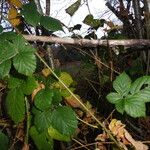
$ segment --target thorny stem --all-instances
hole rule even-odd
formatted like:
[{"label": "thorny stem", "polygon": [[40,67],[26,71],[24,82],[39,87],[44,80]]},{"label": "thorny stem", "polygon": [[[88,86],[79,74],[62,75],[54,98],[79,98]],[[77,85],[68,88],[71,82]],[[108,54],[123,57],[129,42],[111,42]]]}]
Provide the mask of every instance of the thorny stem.
[{"label": "thorny stem", "polygon": [[123,150],[123,149],[120,144],[114,137],[110,131],[104,126],[102,122],[100,122],[92,112],[80,101],[77,97],[65,84],[56,74],[48,65],[41,56],[37,53],[35,53],[36,55],[40,60],[50,71],[51,73],[52,71],[52,74],[57,78],[55,79],[59,79],[58,80],[68,91],[80,104],[91,116],[99,125],[109,136],[110,138],[118,147],[119,148]]}]

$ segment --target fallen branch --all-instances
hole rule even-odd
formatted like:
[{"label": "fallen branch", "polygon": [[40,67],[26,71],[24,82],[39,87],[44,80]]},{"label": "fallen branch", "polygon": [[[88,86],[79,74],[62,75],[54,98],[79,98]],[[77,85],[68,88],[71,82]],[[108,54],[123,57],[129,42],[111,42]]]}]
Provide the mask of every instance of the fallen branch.
[{"label": "fallen branch", "polygon": [[85,39],[69,38],[64,38],[49,36],[41,36],[27,35],[23,35],[26,40],[31,41],[35,41],[44,42],[53,43],[66,44],[77,45],[87,47],[97,47],[99,45],[103,46],[107,46],[109,43],[109,46],[113,46],[112,47],[121,45],[124,46],[146,46],[150,45],[150,40],[146,39],[131,39],[125,40],[127,39],[119,40],[99,40],[91,39],[93,40]]}]

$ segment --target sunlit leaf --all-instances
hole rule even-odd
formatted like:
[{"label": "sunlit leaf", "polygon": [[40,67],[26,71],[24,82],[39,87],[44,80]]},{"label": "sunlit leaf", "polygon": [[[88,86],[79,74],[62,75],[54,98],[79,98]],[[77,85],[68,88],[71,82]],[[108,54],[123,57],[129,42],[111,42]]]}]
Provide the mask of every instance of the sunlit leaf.
[{"label": "sunlit leaf", "polygon": [[52,127],[60,132],[61,134],[66,135],[68,136],[73,134],[75,131],[77,127],[77,120],[75,112],[70,108],[66,106],[61,106],[63,107],[59,107],[54,111],[52,113],[51,119]]},{"label": "sunlit leaf", "polygon": [[23,92],[22,93],[21,89],[17,88],[15,89],[13,89],[9,91],[8,92],[6,99],[6,106],[7,112],[11,118],[15,123],[16,124],[17,124],[22,121],[23,121],[23,120],[25,116],[25,102]]},{"label": "sunlit leaf", "polygon": [[81,0],[78,0],[70,6],[65,10],[66,12],[67,13],[71,16],[73,16],[76,11],[77,11],[81,4]]},{"label": "sunlit leaf", "polygon": [[51,126],[48,128],[48,133],[51,138],[57,140],[62,141],[66,141],[67,142],[71,140],[72,139],[68,136],[62,134],[55,129]]}]

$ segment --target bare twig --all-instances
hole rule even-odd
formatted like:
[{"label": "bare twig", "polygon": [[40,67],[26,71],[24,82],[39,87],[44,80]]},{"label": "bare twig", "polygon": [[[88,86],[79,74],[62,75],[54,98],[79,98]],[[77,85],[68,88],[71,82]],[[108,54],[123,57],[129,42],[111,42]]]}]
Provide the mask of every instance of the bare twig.
[{"label": "bare twig", "polygon": [[93,40],[85,39],[68,38],[64,38],[49,36],[43,36],[27,35],[23,35],[26,40],[31,41],[35,41],[44,42],[53,43],[66,44],[77,45],[87,47],[95,47],[99,45],[103,46],[107,46],[108,42],[109,44],[109,46],[115,46],[119,45],[126,46],[145,46],[150,45],[150,40],[146,39],[137,39],[121,40],[99,40],[91,39]]}]

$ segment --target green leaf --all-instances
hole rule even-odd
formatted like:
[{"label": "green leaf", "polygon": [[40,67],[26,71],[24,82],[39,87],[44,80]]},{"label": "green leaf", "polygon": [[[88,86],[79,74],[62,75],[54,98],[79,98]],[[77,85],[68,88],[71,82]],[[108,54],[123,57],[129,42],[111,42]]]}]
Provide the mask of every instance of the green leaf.
[{"label": "green leaf", "polygon": [[56,31],[63,30],[62,27],[62,25],[60,21],[54,18],[46,16],[42,16],[40,21],[40,25],[44,27],[46,29],[52,31]]},{"label": "green leaf", "polygon": [[47,110],[49,111],[40,112],[40,111],[35,115],[34,122],[35,125],[38,130],[38,131],[42,132],[48,129],[51,125],[51,114],[52,116],[51,110]]},{"label": "green leaf", "polygon": [[29,95],[33,92],[33,90],[37,88],[38,87],[38,83],[37,82],[33,76],[29,76],[31,77],[28,77],[26,81],[23,82],[25,83],[23,83],[21,88],[22,88],[24,94]]},{"label": "green leaf", "polygon": [[7,60],[11,59],[12,58],[18,54],[18,50],[14,47],[16,46],[12,44],[14,43],[10,43],[9,41],[0,41],[0,64],[6,61]]},{"label": "green leaf", "polygon": [[23,36],[19,34],[20,35],[15,36],[14,40],[13,38],[13,43],[15,47],[15,50],[16,48],[19,53],[24,52],[33,52],[33,53],[37,50],[31,46],[24,38]]},{"label": "green leaf", "polygon": [[117,93],[111,92],[113,93],[109,93],[106,97],[109,102],[115,104],[120,102],[123,98],[119,93]]},{"label": "green leaf", "polygon": [[0,33],[0,38],[3,42],[4,41],[12,42],[13,40],[17,35],[18,34],[12,31],[10,32],[3,32],[1,35]]},{"label": "green leaf", "polygon": [[94,29],[98,29],[99,27],[103,27],[104,23],[103,21],[102,23],[102,21],[98,19],[94,19],[93,16],[94,15],[89,14],[91,15],[87,15],[83,21],[83,23],[84,23],[94,28]]},{"label": "green leaf", "polygon": [[0,24],[0,33],[2,33],[3,29],[3,28]]},{"label": "green leaf", "polygon": [[56,140],[63,141],[67,142],[71,140],[72,139],[68,136],[62,134],[55,129],[51,126],[51,127],[48,128],[48,133],[51,138]]},{"label": "green leaf", "polygon": [[123,114],[125,110],[124,99],[121,100],[121,101],[115,104],[116,110],[122,114]]},{"label": "green leaf", "polygon": [[66,13],[67,13],[71,16],[75,15],[74,14],[78,9],[81,4],[81,0],[78,0],[70,6],[66,9],[65,8]]},{"label": "green leaf", "polygon": [[35,27],[38,25],[39,25],[41,16],[37,10],[36,5],[34,2],[35,1],[31,1],[30,3],[23,5],[21,13],[24,17],[25,21],[29,24]]},{"label": "green leaf", "polygon": [[52,103],[53,105],[57,105],[62,101],[62,97],[59,90],[57,89],[53,89],[53,98]]},{"label": "green leaf", "polygon": [[51,107],[52,100],[53,96],[54,95],[53,90],[52,90],[48,88],[44,89],[43,89],[38,92],[35,97],[34,103],[37,108],[41,110],[46,110]]},{"label": "green leaf", "polygon": [[22,121],[23,121],[25,114],[25,102],[23,92],[22,93],[21,89],[17,88],[15,89],[13,89],[9,91],[8,92],[6,99],[6,106],[7,112],[11,118],[15,123],[16,124],[17,124]]},{"label": "green leaf", "polygon": [[30,128],[29,133],[31,137],[34,142],[34,143],[38,149],[39,150],[53,150],[53,142],[52,138],[48,138],[47,132],[45,132],[39,133],[34,126]]},{"label": "green leaf", "polygon": [[122,96],[126,96],[129,92],[131,85],[131,80],[129,76],[124,72],[118,76],[117,77],[113,83],[113,88]]},{"label": "green leaf", "polygon": [[130,92],[131,94],[135,94],[135,93],[139,92],[143,85],[147,84],[150,85],[150,76],[144,76],[139,78],[133,82],[131,88],[130,87]]},{"label": "green leaf", "polygon": [[35,55],[31,52],[22,52],[20,53],[16,56],[13,58],[13,64],[16,70],[20,73],[28,76],[31,75],[32,75],[36,68],[36,59]]},{"label": "green leaf", "polygon": [[8,79],[8,88],[11,89],[20,88],[21,84],[22,86],[23,80],[22,79],[16,78],[12,76]]},{"label": "green leaf", "polygon": [[52,113],[52,127],[60,132],[61,134],[66,135],[68,136],[73,134],[74,133],[76,128],[77,128],[77,121],[75,112],[70,108],[66,106],[61,106],[63,107],[59,107],[54,111]]},{"label": "green leaf", "polygon": [[8,143],[9,145],[8,141],[9,142],[8,138],[5,134],[0,131],[0,146],[1,148],[0,149],[3,150],[8,150]]},{"label": "green leaf", "polygon": [[4,62],[0,64],[0,78],[3,78],[9,74],[11,66],[11,61],[9,60],[8,60],[4,61]]},{"label": "green leaf", "polygon": [[141,98],[136,97],[132,96],[132,97],[125,99],[125,109],[126,113],[132,117],[136,118],[137,117],[142,117],[146,115],[146,109],[145,102],[142,101]]}]

